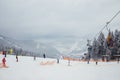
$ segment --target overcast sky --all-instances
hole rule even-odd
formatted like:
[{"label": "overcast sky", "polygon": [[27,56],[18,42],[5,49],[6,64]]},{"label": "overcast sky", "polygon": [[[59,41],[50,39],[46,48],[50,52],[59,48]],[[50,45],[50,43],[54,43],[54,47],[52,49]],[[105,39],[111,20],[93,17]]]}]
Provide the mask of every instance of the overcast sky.
[{"label": "overcast sky", "polygon": [[[105,24],[108,21],[120,10],[120,0],[0,0],[0,34],[11,37],[17,39],[37,39],[42,37],[43,38],[53,38],[74,37],[79,37],[84,36],[89,34],[93,34],[93,35],[99,32],[100,30]],[[113,21],[109,26],[112,29],[120,28],[120,13]]]}]

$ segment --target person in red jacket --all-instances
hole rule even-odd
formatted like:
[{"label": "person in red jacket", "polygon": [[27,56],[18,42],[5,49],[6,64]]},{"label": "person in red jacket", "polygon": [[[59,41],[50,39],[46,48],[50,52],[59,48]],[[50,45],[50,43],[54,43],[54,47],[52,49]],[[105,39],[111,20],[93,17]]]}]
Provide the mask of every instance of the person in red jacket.
[{"label": "person in red jacket", "polygon": [[6,61],[5,56],[2,60],[3,67],[6,67]]}]

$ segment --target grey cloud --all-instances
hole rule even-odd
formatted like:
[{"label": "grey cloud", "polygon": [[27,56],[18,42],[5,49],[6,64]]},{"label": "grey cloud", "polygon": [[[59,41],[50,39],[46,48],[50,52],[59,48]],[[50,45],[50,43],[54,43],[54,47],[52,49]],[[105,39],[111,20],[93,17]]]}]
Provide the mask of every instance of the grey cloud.
[{"label": "grey cloud", "polygon": [[[0,3],[0,30],[1,34],[7,35],[13,37],[21,39],[22,38],[32,38],[41,37],[45,36],[55,38],[55,37],[68,36],[81,36],[86,35],[90,33],[97,33],[111,17],[119,10],[120,10],[120,1],[118,0],[74,0],[1,0]],[[119,26],[120,24],[119,22],[118,24],[117,20],[120,21],[120,15],[118,15],[118,16],[111,25],[115,25],[116,23],[116,21]]]}]

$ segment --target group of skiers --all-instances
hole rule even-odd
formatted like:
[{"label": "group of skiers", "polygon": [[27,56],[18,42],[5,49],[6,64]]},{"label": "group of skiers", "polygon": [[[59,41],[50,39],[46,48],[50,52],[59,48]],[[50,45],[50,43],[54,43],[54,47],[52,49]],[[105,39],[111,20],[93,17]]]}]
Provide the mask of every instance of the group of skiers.
[{"label": "group of skiers", "polygon": [[[3,58],[2,59],[2,67],[4,67],[5,69],[6,65],[6,58],[7,56],[6,51],[2,51]],[[16,56],[16,62],[18,62],[18,54],[16,54],[15,58]],[[43,58],[46,58],[46,56],[47,55],[43,54]],[[34,60],[36,60],[36,56],[34,56]]]},{"label": "group of skiers", "polygon": [[[6,63],[6,59],[7,55],[6,51],[2,51],[3,58],[2,59],[2,67],[6,68],[7,67]],[[16,53],[16,62],[18,62],[18,55]]]},{"label": "group of skiers", "polygon": [[[43,56],[44,60],[46,58],[46,54],[44,52]],[[34,54],[34,60],[36,60],[36,56]]]}]

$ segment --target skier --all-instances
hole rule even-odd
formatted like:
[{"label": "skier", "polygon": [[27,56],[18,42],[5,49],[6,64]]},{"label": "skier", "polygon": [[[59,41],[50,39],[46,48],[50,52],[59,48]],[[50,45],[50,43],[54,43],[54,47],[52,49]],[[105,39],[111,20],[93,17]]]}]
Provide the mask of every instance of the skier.
[{"label": "skier", "polygon": [[18,62],[18,56],[16,54],[16,62]]},{"label": "skier", "polygon": [[68,66],[70,66],[70,59],[68,59]]},{"label": "skier", "polygon": [[88,58],[87,64],[89,64],[90,59],[90,55],[89,53]]},{"label": "skier", "polygon": [[34,60],[36,60],[36,56],[34,56]]},{"label": "skier", "polygon": [[6,56],[6,51],[5,53],[5,58]]},{"label": "skier", "polygon": [[96,66],[98,64],[97,60],[96,62]]},{"label": "skier", "polygon": [[88,59],[87,64],[89,64],[89,60]]},{"label": "skier", "polygon": [[4,51],[2,51],[2,55],[4,55]]},{"label": "skier", "polygon": [[43,58],[46,58],[45,52],[43,55]]},{"label": "skier", "polygon": [[2,60],[3,67],[6,67],[6,61],[5,56]]},{"label": "skier", "polygon": [[57,57],[57,62],[59,65],[59,59]]},{"label": "skier", "polygon": [[3,51],[3,54],[6,58],[6,51]]}]

